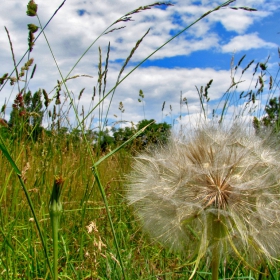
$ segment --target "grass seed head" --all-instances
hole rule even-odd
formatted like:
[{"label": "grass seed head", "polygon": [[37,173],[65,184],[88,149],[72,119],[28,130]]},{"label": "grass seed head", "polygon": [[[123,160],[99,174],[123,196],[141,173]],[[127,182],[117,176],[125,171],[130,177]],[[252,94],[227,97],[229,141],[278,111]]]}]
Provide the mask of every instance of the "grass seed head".
[{"label": "grass seed head", "polygon": [[253,265],[265,259],[272,261],[279,256],[280,248],[280,233],[279,168],[279,151],[275,148],[271,148],[267,139],[260,138],[242,124],[234,124],[229,128],[219,125],[208,123],[192,130],[179,137],[171,136],[168,145],[145,152],[136,157],[133,166],[133,170],[128,176],[128,182],[127,198],[142,221],[144,230],[148,231],[152,237],[174,251],[180,251],[193,259],[200,259],[206,255],[211,255],[211,250],[218,245],[225,257],[229,255],[234,256],[249,264]]}]

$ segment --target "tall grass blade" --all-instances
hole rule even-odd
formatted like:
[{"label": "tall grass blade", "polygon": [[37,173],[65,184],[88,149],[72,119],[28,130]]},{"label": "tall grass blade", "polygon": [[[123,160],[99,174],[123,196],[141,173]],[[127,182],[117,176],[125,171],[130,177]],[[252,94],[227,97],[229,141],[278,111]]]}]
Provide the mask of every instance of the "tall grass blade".
[{"label": "tall grass blade", "polygon": [[14,161],[13,160],[5,145],[1,136],[0,134],[0,141],[1,139],[0,145],[0,149],[9,162],[16,173],[18,177],[18,179],[21,185],[27,200],[35,222],[41,241],[42,245],[48,265],[50,271],[53,276],[53,272],[47,250],[47,245],[46,247],[45,241],[43,237],[42,231],[37,218],[33,204],[27,189],[23,181],[21,176],[21,172]]}]

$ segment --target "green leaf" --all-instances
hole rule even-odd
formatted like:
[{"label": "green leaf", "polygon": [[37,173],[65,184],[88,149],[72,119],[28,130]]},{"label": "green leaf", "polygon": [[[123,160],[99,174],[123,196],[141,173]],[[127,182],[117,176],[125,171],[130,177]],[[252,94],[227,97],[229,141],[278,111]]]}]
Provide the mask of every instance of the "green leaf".
[{"label": "green leaf", "polygon": [[18,175],[20,176],[21,175],[21,171],[18,168],[15,162],[14,162],[2,140],[2,138],[0,144],[0,149],[4,155],[10,163],[12,167],[17,174]]}]

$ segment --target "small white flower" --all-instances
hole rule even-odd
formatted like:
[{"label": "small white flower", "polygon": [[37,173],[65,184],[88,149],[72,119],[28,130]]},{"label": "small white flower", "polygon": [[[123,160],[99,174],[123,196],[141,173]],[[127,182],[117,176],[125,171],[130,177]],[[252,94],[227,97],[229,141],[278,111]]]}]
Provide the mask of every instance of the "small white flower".
[{"label": "small white flower", "polygon": [[98,232],[98,230],[95,222],[93,221],[91,221],[89,225],[86,226],[87,232],[90,233],[94,232]]}]

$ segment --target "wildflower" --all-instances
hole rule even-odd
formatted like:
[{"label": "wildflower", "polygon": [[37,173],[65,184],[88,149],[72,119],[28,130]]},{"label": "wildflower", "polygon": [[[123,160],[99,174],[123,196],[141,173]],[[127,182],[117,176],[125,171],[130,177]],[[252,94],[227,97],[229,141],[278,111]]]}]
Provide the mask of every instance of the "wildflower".
[{"label": "wildflower", "polygon": [[94,221],[91,221],[93,222],[89,222],[91,223],[87,226],[86,227],[88,233],[94,232],[98,232],[98,231],[97,227]]},{"label": "wildflower", "polygon": [[148,151],[137,156],[133,165],[133,170],[128,176],[128,185],[127,198],[142,221],[144,230],[148,231],[151,236],[172,250],[181,252],[194,261],[195,267],[192,277],[202,258],[207,255],[211,257],[212,275],[213,279],[218,279],[218,268],[221,257],[225,258],[229,256],[236,257],[247,264],[253,266],[265,259],[272,262],[279,256],[280,248],[280,204],[279,197],[280,177],[279,166],[280,160],[279,151],[269,145],[268,139],[260,138],[242,124],[234,124],[229,128],[209,123],[186,132],[183,136],[176,138],[173,134],[166,145]]}]

